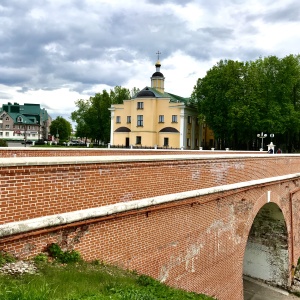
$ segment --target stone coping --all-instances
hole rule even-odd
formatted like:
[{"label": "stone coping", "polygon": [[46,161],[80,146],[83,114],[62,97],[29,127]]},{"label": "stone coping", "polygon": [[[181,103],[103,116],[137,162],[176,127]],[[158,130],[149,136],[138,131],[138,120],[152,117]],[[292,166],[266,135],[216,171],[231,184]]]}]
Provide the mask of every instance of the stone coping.
[{"label": "stone coping", "polygon": [[[48,228],[53,226],[64,225],[89,219],[102,217],[133,210],[144,209],[156,205],[163,204],[186,199],[217,193],[264,184],[269,183],[273,183],[284,180],[296,179],[300,177],[300,173],[295,173],[286,175],[254,180],[207,188],[158,196],[125,202],[118,203],[104,206],[64,213],[35,218],[27,220],[15,222],[12,222],[0,225],[0,238],[11,235],[23,233],[44,228]],[[266,203],[270,202],[270,190],[266,195]]]},{"label": "stone coping", "polygon": [[105,163],[140,162],[163,161],[175,161],[194,160],[229,159],[256,158],[265,158],[274,159],[282,157],[299,157],[300,154],[281,154],[277,155],[255,154],[212,154],[208,155],[194,154],[178,155],[174,154],[166,155],[127,155],[121,156],[116,155],[108,156],[70,156],[36,157],[14,157],[16,156],[0,158],[0,167],[19,166],[53,165],[70,164],[82,164]]}]

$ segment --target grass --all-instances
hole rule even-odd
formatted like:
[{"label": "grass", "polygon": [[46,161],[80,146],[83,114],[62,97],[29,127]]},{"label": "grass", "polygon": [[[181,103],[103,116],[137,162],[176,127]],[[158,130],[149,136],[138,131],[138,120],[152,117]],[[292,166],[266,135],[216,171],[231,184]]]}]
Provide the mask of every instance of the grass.
[{"label": "grass", "polygon": [[61,264],[56,262],[52,263],[41,262],[37,263],[38,269],[38,274],[8,275],[0,274],[0,300],[88,300],[97,300],[108,299],[115,300],[119,299],[126,300],[145,300],[174,299],[183,300],[187,299],[194,300],[212,300],[213,298],[203,295],[182,291],[184,290],[173,289],[145,275],[139,275],[134,272],[125,271],[113,266],[104,265],[97,262],[89,263],[81,261],[77,263]]}]

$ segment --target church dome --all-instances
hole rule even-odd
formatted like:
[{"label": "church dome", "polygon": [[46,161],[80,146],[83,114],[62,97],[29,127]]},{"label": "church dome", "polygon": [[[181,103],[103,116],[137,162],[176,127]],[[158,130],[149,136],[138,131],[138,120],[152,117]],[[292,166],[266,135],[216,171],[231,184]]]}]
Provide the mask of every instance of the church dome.
[{"label": "church dome", "polygon": [[153,73],[152,77],[164,77],[164,75],[160,72],[156,71],[158,72]]},{"label": "church dome", "polygon": [[155,94],[147,88],[146,88],[142,90],[137,94],[136,98],[137,96],[137,98],[142,97],[155,97]]}]

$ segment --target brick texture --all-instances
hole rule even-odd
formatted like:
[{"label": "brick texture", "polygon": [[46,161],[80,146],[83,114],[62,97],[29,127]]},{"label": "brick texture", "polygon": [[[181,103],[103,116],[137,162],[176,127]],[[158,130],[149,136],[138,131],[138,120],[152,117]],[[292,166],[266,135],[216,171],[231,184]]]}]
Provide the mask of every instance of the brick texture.
[{"label": "brick texture", "polygon": [[[89,222],[74,223],[73,225],[19,236],[0,239],[0,250],[5,250],[21,258],[31,257],[44,250],[47,244],[57,242],[65,249],[76,249],[88,260],[97,259],[150,275],[173,286],[214,296],[220,299],[243,300],[243,287],[242,278],[244,253],[251,226],[256,215],[267,202],[266,192],[271,190],[271,201],[278,205],[285,218],[288,231],[290,270],[300,256],[299,214],[300,196],[298,192],[299,180],[278,182],[203,196],[148,208],[144,210],[121,214]],[[300,156],[267,155],[263,157],[217,158],[210,156],[205,159],[179,160],[107,163],[103,162],[88,164],[19,166],[0,167],[1,198],[0,203],[0,224],[111,204],[168,194],[300,172]],[[8,150],[1,151],[3,157],[8,157]],[[49,153],[37,151],[35,156]],[[62,151],[66,156],[71,155],[68,151]],[[108,151],[98,151],[104,155]],[[181,156],[184,151],[179,151]]]}]

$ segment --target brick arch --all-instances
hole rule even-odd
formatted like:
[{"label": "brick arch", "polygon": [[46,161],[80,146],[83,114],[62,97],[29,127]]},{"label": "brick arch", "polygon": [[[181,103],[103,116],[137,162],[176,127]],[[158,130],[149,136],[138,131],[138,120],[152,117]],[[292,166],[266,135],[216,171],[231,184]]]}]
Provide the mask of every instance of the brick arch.
[{"label": "brick arch", "polygon": [[[280,188],[280,184],[263,188],[260,196],[254,204],[252,212],[249,214],[244,231],[244,235],[247,239],[243,245],[243,274],[268,281],[280,285],[290,285],[291,279],[291,260],[290,229],[289,231],[290,224],[289,220],[290,214],[286,206],[282,202],[282,194],[277,193]],[[265,229],[271,224],[276,224],[275,233]],[[281,223],[282,232],[276,237],[276,231]],[[264,228],[260,233],[257,222],[264,222],[259,224]],[[276,248],[271,242],[276,238]],[[283,234],[287,239],[280,239]],[[269,237],[263,237],[269,233]],[[269,214],[269,219],[265,216]],[[265,217],[261,217],[264,213]],[[250,266],[255,266],[254,268]],[[252,229],[253,231],[251,236]]]}]

